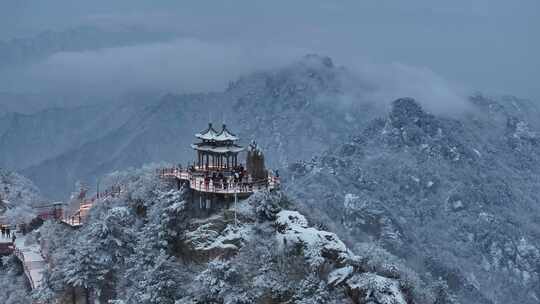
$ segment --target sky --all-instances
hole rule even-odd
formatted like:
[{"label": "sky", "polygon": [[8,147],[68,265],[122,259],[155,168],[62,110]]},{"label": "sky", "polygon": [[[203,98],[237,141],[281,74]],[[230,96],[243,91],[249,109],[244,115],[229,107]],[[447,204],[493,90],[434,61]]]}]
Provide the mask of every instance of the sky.
[{"label": "sky", "polygon": [[[385,77],[394,73],[406,82],[408,77],[399,71],[418,71],[466,91],[481,91],[491,95],[511,95],[540,100],[540,58],[540,0],[502,1],[498,0],[412,1],[371,0],[359,1],[243,1],[142,1],[138,0],[92,1],[57,0],[53,1],[5,0],[0,5],[0,40],[8,40],[15,37],[30,37],[46,30],[63,30],[82,25],[88,25],[112,28],[135,25],[158,32],[172,32],[176,38],[168,42],[147,44],[97,51],[53,54],[30,69],[14,72],[42,85],[60,88],[72,83],[74,74],[82,87],[102,88],[119,79],[134,86],[163,84],[165,89],[181,87],[183,91],[202,91],[221,87],[225,82],[252,70],[282,64],[306,53],[316,53],[332,57],[337,64],[349,67],[359,67]],[[424,85],[416,81],[415,86]]]}]

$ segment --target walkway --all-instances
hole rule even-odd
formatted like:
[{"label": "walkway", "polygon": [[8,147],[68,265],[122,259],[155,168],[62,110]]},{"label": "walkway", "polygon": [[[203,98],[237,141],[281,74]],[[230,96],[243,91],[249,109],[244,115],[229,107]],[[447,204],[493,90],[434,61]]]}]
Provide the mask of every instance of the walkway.
[{"label": "walkway", "polygon": [[101,192],[90,198],[82,201],[74,212],[70,214],[68,214],[67,210],[63,210],[60,220],[64,223],[72,227],[78,227],[82,226],[86,219],[90,210],[94,204],[98,201],[102,201],[108,198],[112,198],[118,196],[124,191],[122,186],[114,186],[109,189],[103,192]]},{"label": "walkway", "polygon": [[212,179],[205,179],[204,172],[198,171],[194,171],[192,172],[186,169],[178,168],[165,168],[158,171],[162,178],[175,178],[181,180],[188,181],[191,189],[201,192],[227,194],[235,194],[243,195],[265,190],[270,190],[278,188],[280,184],[279,178],[270,174],[268,175],[266,179],[256,181],[235,183],[231,181],[223,183],[214,183]]},{"label": "walkway", "polygon": [[[40,244],[25,245],[26,237],[16,232],[16,240],[14,245],[11,237],[3,236],[0,233],[0,251],[9,254],[13,253],[22,263],[25,275],[29,282],[32,289],[39,288],[43,278],[43,271],[47,268],[47,263],[42,254]],[[77,227],[82,226],[90,209],[97,201],[117,196],[124,191],[121,187],[112,187],[112,188],[80,203],[74,214],[65,214],[67,213],[62,204],[53,204],[34,208],[38,215],[42,220],[54,219],[59,220],[73,227]]]},{"label": "walkway", "polygon": [[[30,246],[25,245],[25,237],[18,234],[16,234],[17,237],[15,243],[14,250],[14,254],[21,262],[23,266],[24,272],[29,282],[32,289],[39,288],[42,281],[43,276],[43,272],[47,266],[45,261],[41,254],[40,246],[38,244],[28,245]],[[5,244],[12,244],[11,238],[4,237],[0,236],[0,243]]]}]

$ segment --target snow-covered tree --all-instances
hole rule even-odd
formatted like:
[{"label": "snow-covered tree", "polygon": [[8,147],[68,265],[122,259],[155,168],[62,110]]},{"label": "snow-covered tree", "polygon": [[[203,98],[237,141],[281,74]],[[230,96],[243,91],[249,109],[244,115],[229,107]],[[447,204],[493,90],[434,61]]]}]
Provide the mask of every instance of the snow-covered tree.
[{"label": "snow-covered tree", "polygon": [[18,260],[13,256],[5,257],[0,260],[0,298],[2,303],[7,304],[14,304],[31,303],[32,301],[29,290],[29,286],[23,272],[22,266]]}]

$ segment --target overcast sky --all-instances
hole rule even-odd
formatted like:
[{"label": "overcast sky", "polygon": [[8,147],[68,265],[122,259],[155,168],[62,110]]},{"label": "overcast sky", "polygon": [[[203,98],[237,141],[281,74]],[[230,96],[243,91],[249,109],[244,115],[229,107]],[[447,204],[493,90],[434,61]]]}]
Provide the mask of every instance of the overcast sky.
[{"label": "overcast sky", "polygon": [[[234,59],[224,63],[223,75],[232,70],[239,72],[246,70],[253,65],[265,66],[282,62],[303,52],[315,52],[330,56],[340,65],[362,64],[406,66],[428,71],[443,79],[472,91],[477,90],[493,94],[508,94],[540,100],[540,38],[540,0],[503,1],[497,0],[462,0],[446,1],[424,0],[407,1],[375,0],[351,1],[324,1],[320,0],[302,1],[181,1],[95,0],[91,1],[57,0],[51,1],[5,0],[0,3],[0,39],[29,36],[48,29],[61,30],[80,25],[97,25],[108,27],[138,25],[158,31],[175,32],[182,42],[175,41],[173,46],[181,49],[186,45],[192,48],[184,52],[199,52],[192,44],[201,44],[228,54]],[[151,54],[160,46],[153,45],[129,49],[131,56],[137,58],[139,51]],[[212,66],[221,64],[216,52],[211,56],[202,52],[200,60],[211,61]],[[110,65],[118,49],[105,52],[105,65]],[[160,78],[159,71],[149,69],[153,78],[161,79],[169,73]],[[76,53],[67,56],[71,63],[80,59]],[[45,67],[59,60],[57,55],[44,63]],[[102,61],[94,54],[88,57],[95,62]],[[161,45],[170,52],[177,52],[169,46]],[[232,64],[241,65],[240,69],[231,69]],[[130,65],[129,61],[123,61],[123,66]],[[205,88],[194,85],[195,90]]]}]

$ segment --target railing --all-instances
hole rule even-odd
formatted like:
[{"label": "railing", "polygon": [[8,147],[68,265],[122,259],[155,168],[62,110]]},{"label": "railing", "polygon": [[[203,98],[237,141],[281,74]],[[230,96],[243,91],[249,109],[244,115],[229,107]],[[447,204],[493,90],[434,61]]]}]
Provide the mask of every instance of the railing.
[{"label": "railing", "polygon": [[15,247],[14,252],[14,254],[21,262],[22,263],[24,272],[30,283],[32,289],[35,289],[36,286],[35,285],[34,279],[32,277],[30,269],[28,266],[28,264],[30,263],[26,262],[24,254],[21,250]]},{"label": "railing", "polygon": [[115,197],[119,195],[124,191],[121,186],[114,186],[109,189],[103,192],[99,192],[93,197],[79,204],[79,208],[75,212],[70,215],[66,214],[66,212],[63,213],[64,215],[61,220],[63,222],[71,226],[76,227],[81,226],[84,222],[87,216],[87,214],[93,205],[97,200],[111,197]]},{"label": "railing", "polygon": [[53,204],[51,205],[39,206],[32,208],[38,213],[38,217],[44,220],[53,219],[61,219],[63,216],[63,204]]},{"label": "railing", "polygon": [[206,171],[191,170],[179,168],[165,168],[157,170],[161,178],[172,177],[187,181],[189,181],[191,189],[201,192],[205,192],[231,194],[237,193],[240,194],[247,194],[268,189],[274,189],[280,186],[280,178],[269,174],[266,179],[236,182],[232,179],[233,171],[217,171],[228,178],[226,180],[220,179],[216,183],[213,178],[206,177],[211,172],[216,174],[216,171]]},{"label": "railing", "polygon": [[0,242],[0,254],[4,255],[8,255],[12,253],[13,253],[14,249],[13,243],[11,241],[9,242]]},{"label": "railing", "polygon": [[83,220],[81,216],[77,214],[71,216],[62,218],[62,220],[61,221],[69,225],[74,227],[81,226],[83,222]]}]

